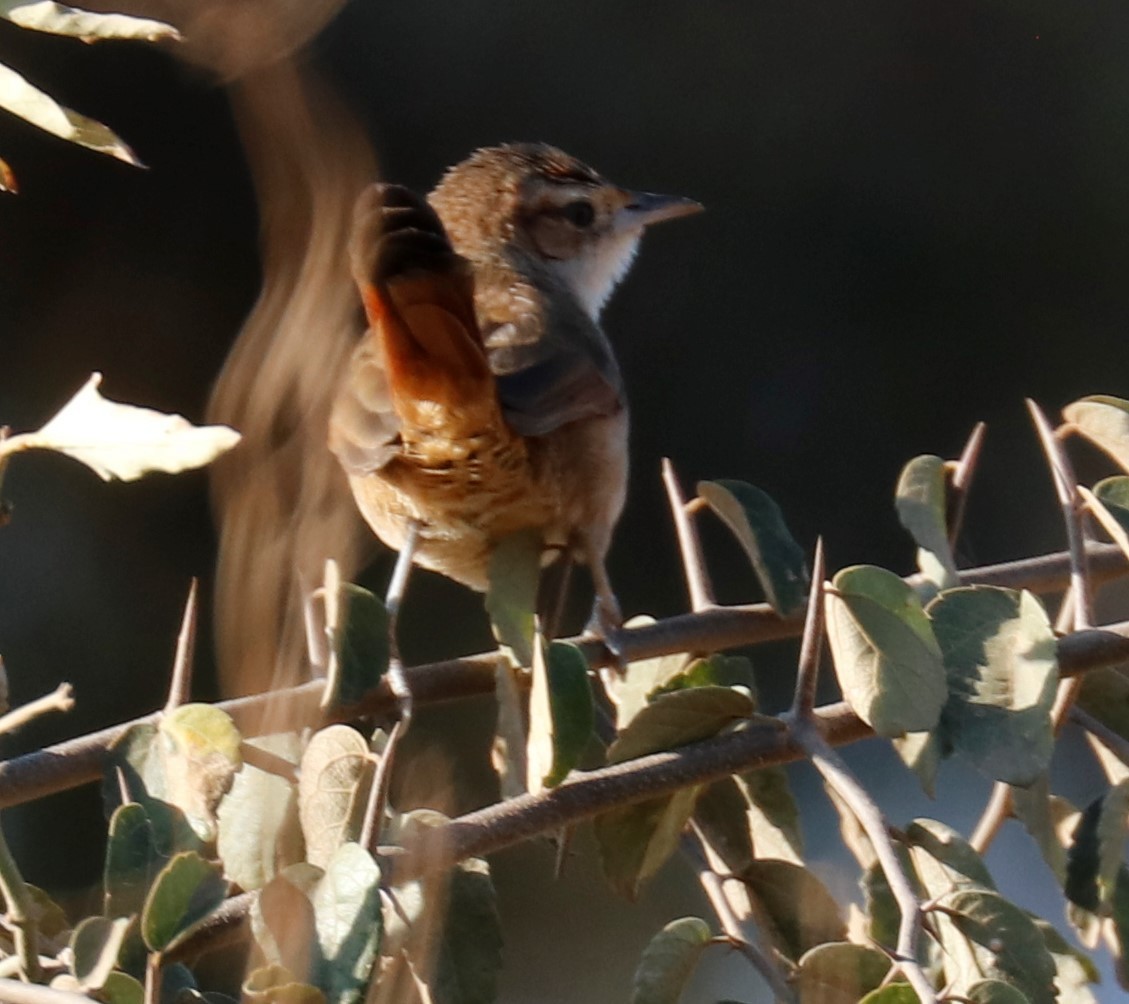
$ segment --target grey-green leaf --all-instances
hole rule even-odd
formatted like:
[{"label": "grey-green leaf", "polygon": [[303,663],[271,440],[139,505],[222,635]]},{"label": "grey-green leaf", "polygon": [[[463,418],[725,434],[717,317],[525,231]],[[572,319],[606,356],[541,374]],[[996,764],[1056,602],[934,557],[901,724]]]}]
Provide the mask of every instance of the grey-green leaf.
[{"label": "grey-green leaf", "polygon": [[694,810],[694,820],[709,844],[721,858],[729,872],[737,874],[750,865],[754,859],[754,850],[750,827],[748,803],[735,779],[730,777],[713,783],[702,790]]},{"label": "grey-green leaf", "polygon": [[942,650],[950,694],[943,713],[943,732],[948,743],[992,779],[1020,785],[1031,784],[1047,768],[1054,742],[1050,716],[1058,679],[1055,636],[1042,605],[1030,592],[975,585],[946,591],[929,605],[928,612]]},{"label": "grey-green leaf", "polygon": [[835,577],[826,598],[828,635],[840,687],[851,708],[880,735],[890,737],[909,732],[929,731],[936,725],[948,694],[941,652],[931,626],[915,593],[904,581],[884,569],[862,565],[843,569]]},{"label": "grey-green leaf", "polygon": [[801,609],[807,601],[808,574],[802,550],[793,538],[776,503],[763,491],[741,481],[729,480],[699,481],[697,492],[735,535],[751,562],[769,603],[778,614],[786,616]]},{"label": "grey-green leaf", "polygon": [[770,934],[778,950],[791,960],[798,961],[806,952],[826,942],[845,941],[846,929],[838,905],[822,882],[804,866],[777,860],[757,860],[739,876],[746,882],[772,922]]},{"label": "grey-green leaf", "polygon": [[910,732],[892,740],[894,748],[900,758],[917,777],[925,793],[931,798],[935,797],[936,776],[943,753],[940,738],[935,730],[930,732]]},{"label": "grey-green leaf", "polygon": [[754,710],[753,702],[745,692],[730,687],[704,686],[661,694],[639,711],[608,749],[608,763],[618,763],[656,752],[668,750],[713,736],[730,723],[750,716]]},{"label": "grey-green leaf", "polygon": [[800,958],[795,976],[801,1000],[805,1004],[856,1004],[863,996],[879,987],[890,968],[890,958],[875,948],[844,942],[832,942],[819,945],[811,949]]},{"label": "grey-green leaf", "polygon": [[448,1001],[459,1004],[492,1004],[497,998],[497,983],[502,964],[502,935],[496,895],[487,864],[483,859],[470,859],[461,863],[451,874],[447,914],[444,922],[437,971],[435,998],[437,1002]]},{"label": "grey-green leaf", "polygon": [[1092,912],[1104,914],[1110,907],[1122,865],[1127,819],[1129,815],[1129,780],[1113,786],[1102,796],[1091,803],[1083,813],[1075,829],[1067,854],[1065,893],[1070,901]]},{"label": "grey-green leaf", "polygon": [[908,983],[892,983],[868,993],[858,1004],[919,1004],[919,998],[916,993]]},{"label": "grey-green leaf", "polygon": [[158,874],[148,894],[141,917],[141,933],[147,947],[152,951],[164,951],[197,922],[206,916],[222,903],[227,893],[227,884],[219,867],[205,860],[194,852],[183,852],[175,856]]},{"label": "grey-green leaf", "polygon": [[613,809],[599,815],[593,821],[603,872],[612,888],[629,900],[634,901],[643,882],[652,877],[677,849],[680,836],[693,811],[698,788],[678,790],[673,794]]},{"label": "grey-green leaf", "polygon": [[1081,399],[1063,408],[1063,418],[1095,445],[1104,451],[1125,470],[1129,471],[1129,402],[1109,395],[1093,395]]},{"label": "grey-green leaf", "polygon": [[936,897],[955,888],[977,888],[995,890],[995,884],[981,857],[957,831],[938,821],[929,819],[916,819],[905,830],[906,843],[910,847],[916,871],[930,897]]},{"label": "grey-green leaf", "polygon": [[[286,778],[245,762],[243,769],[236,775],[232,788],[219,805],[217,850],[227,876],[246,892],[264,887],[282,868],[304,859],[304,844],[298,818],[297,796],[294,784]],[[247,739],[247,744],[294,766],[301,755],[297,734],[285,733]]]},{"label": "grey-green leaf", "polygon": [[924,576],[938,589],[945,589],[960,583],[949,542],[946,515],[946,485],[945,462],[937,456],[923,455],[914,458],[903,468],[897,484],[895,504],[900,522],[913,538],[918,547],[918,566]]},{"label": "grey-green leaf", "polygon": [[145,809],[139,803],[131,802],[118,807],[111,818],[107,843],[105,867],[103,872],[104,892],[104,912],[109,917],[124,917],[140,912],[152,880],[163,861],[159,856],[155,845],[153,829]]},{"label": "grey-green leaf", "polygon": [[381,904],[379,887],[380,873],[370,854],[356,844],[347,843],[337,849],[311,896],[314,912],[319,952],[313,983],[324,991],[328,1004],[350,1004],[363,996],[376,957],[382,930]]},{"label": "grey-green leaf", "polygon": [[968,988],[965,994],[968,1000],[978,1004],[1029,1004],[1027,997],[1013,985],[999,980],[988,979],[979,981]]},{"label": "grey-green leaf", "polygon": [[785,768],[780,766],[770,766],[740,774],[737,780],[749,803],[749,821],[755,854],[759,858],[773,858],[803,864],[803,842],[798,806],[792,794]]},{"label": "grey-green leaf", "polygon": [[540,575],[543,540],[536,530],[525,530],[509,535],[498,542],[491,554],[488,573],[489,585],[485,602],[496,639],[511,649],[522,666],[531,666],[537,591]]},{"label": "grey-green leaf", "polygon": [[631,1004],[676,1004],[704,949],[712,937],[711,929],[706,922],[696,917],[682,917],[667,924],[650,941],[643,952],[634,976]]}]

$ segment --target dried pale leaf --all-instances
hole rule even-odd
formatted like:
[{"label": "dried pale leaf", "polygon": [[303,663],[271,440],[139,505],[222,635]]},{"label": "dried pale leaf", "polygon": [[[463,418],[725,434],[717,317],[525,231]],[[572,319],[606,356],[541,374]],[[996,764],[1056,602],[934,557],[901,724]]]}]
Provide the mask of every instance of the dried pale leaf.
[{"label": "dried pale leaf", "polygon": [[19,442],[22,448],[48,449],[63,453],[84,463],[105,480],[134,480],[151,471],[174,473],[203,466],[236,445],[240,435],[226,426],[195,427],[183,417],[111,401],[101,396],[98,389],[102,376],[95,372],[81,390],[38,432],[12,438],[11,445]]},{"label": "dried pale leaf", "polygon": [[326,869],[341,845],[359,838],[373,765],[368,745],[356,729],[337,723],[321,730],[312,737],[302,758],[298,785],[298,812],[307,849],[307,861]]},{"label": "dried pale leaf", "polygon": [[0,63],[0,107],[55,136],[134,165],[141,164],[127,145],[107,126],[59,104],[11,68]]},{"label": "dried pale leaf", "polygon": [[668,923],[653,937],[644,950],[634,975],[631,1004],[676,1004],[704,949],[712,940],[712,931],[706,922],[696,917],[683,917]]},{"label": "dried pale leaf", "polygon": [[92,12],[45,0],[0,0],[0,16],[21,27],[49,33],[76,37],[86,41],[105,39],[125,39],[151,41],[166,39],[179,39],[179,34],[173,26],[159,21],[122,14]]},{"label": "dried pale leaf", "polygon": [[240,751],[241,737],[229,715],[211,704],[193,703],[180,706],[162,717],[158,729],[162,741],[156,745],[162,763],[166,786],[166,799],[181,809],[202,839],[209,841],[216,837],[215,810],[224,794],[229,790],[242,762]]}]

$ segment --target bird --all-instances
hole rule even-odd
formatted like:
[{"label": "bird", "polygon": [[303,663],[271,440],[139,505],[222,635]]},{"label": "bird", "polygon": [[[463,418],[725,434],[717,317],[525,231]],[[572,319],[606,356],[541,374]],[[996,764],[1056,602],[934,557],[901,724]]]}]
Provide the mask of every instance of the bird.
[{"label": "bird", "polygon": [[695,199],[624,189],[560,149],[541,143],[514,143],[481,148],[450,169],[427,198],[401,185],[374,182],[364,189],[355,205],[350,250],[352,272],[369,326],[352,354],[330,415],[328,444],[344,469],[359,511],[380,540],[410,560],[479,591],[487,591],[491,556],[502,540],[526,530],[535,534],[547,562],[557,554],[589,568],[596,598],[590,625],[607,640],[622,624],[622,614],[606,568],[607,552],[624,505],[628,478],[628,405],[621,370],[599,317],[613,290],[630,269],[645,227],[701,210]]}]

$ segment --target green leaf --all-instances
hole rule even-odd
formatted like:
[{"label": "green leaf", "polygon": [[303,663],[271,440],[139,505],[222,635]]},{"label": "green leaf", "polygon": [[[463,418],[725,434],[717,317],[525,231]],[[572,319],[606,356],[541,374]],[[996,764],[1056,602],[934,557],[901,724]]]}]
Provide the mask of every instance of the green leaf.
[{"label": "green leaf", "polygon": [[1067,856],[1065,894],[1071,902],[1089,911],[1104,915],[1109,911],[1122,863],[1127,819],[1129,815],[1129,780],[1111,787],[1105,794],[1091,803],[1084,811],[1073,833]]},{"label": "green leaf", "polygon": [[120,806],[115,810],[110,822],[103,876],[104,892],[104,912],[109,917],[122,917],[141,912],[151,882],[163,861],[158,854],[154,839],[153,829],[146,811],[140,804],[131,802]]},{"label": "green leaf", "polygon": [[922,455],[913,459],[902,469],[897,486],[895,504],[900,522],[918,545],[918,566],[923,575],[938,589],[945,589],[960,583],[948,538],[945,462],[941,458],[930,455]]},{"label": "green leaf", "polygon": [[152,41],[180,38],[179,34],[173,26],[159,21],[119,14],[106,14],[73,8],[47,0],[0,0],[0,17],[23,28],[79,38],[87,42],[110,38]]},{"label": "green leaf", "polygon": [[503,799],[509,799],[525,793],[528,770],[526,751],[527,739],[524,719],[523,700],[517,683],[515,667],[510,659],[500,657],[495,667],[495,697],[497,708],[494,736],[491,754],[491,762],[498,776],[500,793]]},{"label": "green leaf", "polygon": [[382,931],[381,903],[379,885],[380,873],[370,854],[356,844],[348,843],[337,849],[309,898],[313,906],[318,946],[314,983],[324,991],[328,1004],[350,1004],[362,997],[375,961]]},{"label": "green leaf", "polygon": [[892,983],[869,993],[859,1001],[859,1004],[919,1004],[919,998],[916,993],[908,983]]},{"label": "green leaf", "polygon": [[496,895],[486,860],[470,859],[463,862],[451,873],[447,914],[444,922],[434,990],[435,1001],[461,1004],[492,1004],[497,998],[497,983],[502,964],[502,935]]},{"label": "green leaf", "polygon": [[340,618],[343,628],[338,630],[336,639],[339,680],[336,698],[341,705],[348,707],[360,701],[364,694],[376,686],[388,667],[390,655],[390,621],[383,603],[370,591],[351,583],[342,583],[339,592]]},{"label": "green leaf", "polygon": [[111,744],[106,753],[103,783],[103,802],[109,816],[123,801],[123,787],[126,800],[142,805],[152,828],[154,846],[159,854],[167,858],[180,851],[201,850],[203,843],[188,821],[184,812],[169,801],[164,760],[159,748],[159,734],[156,725],[145,723],[129,727]]},{"label": "green leaf", "polygon": [[1107,926],[1107,939],[1114,962],[1118,981],[1123,989],[1129,989],[1129,869],[1122,867],[1118,874],[1111,906],[1109,922]]},{"label": "green leaf", "polygon": [[298,812],[309,863],[325,869],[341,846],[359,839],[373,773],[373,762],[368,743],[355,729],[338,723],[319,730],[310,740],[301,760],[298,790]]},{"label": "green leaf", "polygon": [[981,857],[959,833],[942,823],[929,819],[916,819],[905,830],[906,843],[910,847],[915,869],[930,897],[936,897],[957,888],[976,888],[994,890],[996,885]]},{"label": "green leaf", "polygon": [[[304,859],[304,845],[298,817],[298,802],[294,784],[285,778],[247,763],[236,776],[232,788],[222,800],[217,813],[218,825],[217,851],[229,879],[246,891],[260,889],[285,867]],[[286,733],[258,737],[246,741],[248,745],[293,765],[300,758],[300,744],[296,733]]]},{"label": "green leaf", "polygon": [[804,866],[776,860],[757,860],[741,874],[751,893],[755,895],[771,924],[768,932],[778,950],[791,960],[797,961],[808,951],[826,942],[845,941],[846,930],[838,905],[821,881]]},{"label": "green leaf", "polygon": [[1081,399],[1063,408],[1063,418],[1095,445],[1104,451],[1124,469],[1129,470],[1129,402],[1109,395],[1093,395]]},{"label": "green leaf", "polygon": [[642,954],[633,979],[632,1004],[676,1004],[704,949],[712,940],[712,931],[706,922],[696,917],[682,917],[667,924],[649,942]]},{"label": "green leaf", "polygon": [[890,968],[890,958],[876,949],[847,942],[835,942],[822,944],[808,951],[800,958],[794,978],[802,1004],[855,1004],[861,997],[880,986]]},{"label": "green leaf", "polygon": [[969,987],[966,993],[967,998],[975,1004],[1029,1004],[1027,997],[1013,985],[999,980],[988,979],[979,981]]},{"label": "green leaf", "polygon": [[[609,694],[616,707],[617,726],[622,730],[648,702],[651,695],[686,666],[691,657],[683,652],[629,663],[621,676],[614,677],[609,683]],[[641,615],[630,619],[623,625],[627,628],[655,624],[654,618]]]},{"label": "green leaf", "polygon": [[1055,743],[1050,717],[1058,680],[1055,636],[1041,603],[1029,592],[975,585],[946,591],[929,605],[928,611],[942,649],[950,695],[943,712],[943,728],[946,741],[992,779],[1020,785],[1032,784],[1047,767]]},{"label": "green leaf", "polygon": [[935,797],[935,786],[937,773],[943,753],[940,739],[935,730],[930,732],[910,732],[892,740],[894,748],[900,758],[917,777],[925,793],[931,798]]},{"label": "green leaf", "polygon": [[541,534],[533,529],[513,533],[498,542],[491,553],[488,573],[489,585],[485,603],[496,639],[500,644],[508,646],[522,666],[530,666],[532,662],[535,615],[542,554],[544,546]]},{"label": "green leaf", "polygon": [[144,987],[140,981],[125,973],[114,971],[108,975],[98,995],[99,999],[106,1004],[143,1004],[144,998]]},{"label": "green leaf", "polygon": [[938,641],[915,593],[904,581],[884,569],[863,565],[840,570],[826,598],[828,635],[840,687],[851,708],[880,735],[890,737],[909,732],[929,731],[936,725],[948,694]]},{"label": "green leaf", "polygon": [[1078,701],[1079,706],[1124,739],[1129,739],[1129,668],[1122,666],[1095,668],[1084,675]]},{"label": "green leaf", "polygon": [[748,803],[734,778],[724,778],[703,788],[695,806],[693,817],[711,847],[721,858],[730,873],[737,874],[754,861],[754,849],[750,829]]},{"label": "green leaf", "polygon": [[803,841],[797,805],[790,788],[785,767],[769,766],[738,775],[737,780],[750,805],[748,813],[754,850],[757,858],[773,858],[803,864]]},{"label": "green leaf", "polygon": [[697,486],[698,493],[735,535],[751,562],[769,603],[779,615],[786,616],[803,608],[807,600],[808,578],[803,552],[793,538],[776,503],[764,492],[741,481],[730,480],[700,481]]},{"label": "green leaf", "polygon": [[141,918],[141,934],[149,951],[164,951],[197,922],[205,917],[222,903],[227,893],[227,884],[219,867],[205,860],[194,852],[183,852],[175,856],[158,874],[146,899]]},{"label": "green leaf", "polygon": [[671,795],[623,806],[598,815],[593,823],[604,874],[612,888],[629,900],[634,901],[641,885],[655,874],[677,848],[680,836],[693,811],[699,788],[681,789]]},{"label": "green leaf", "polygon": [[[1042,934],[1028,915],[995,892],[977,889],[962,889],[941,897],[938,904],[954,927],[969,943],[983,977],[1005,980],[1020,989],[1033,1004],[1054,1004],[1053,982],[1055,974],[1055,962],[1048,951]],[[977,980],[970,980],[967,985],[973,985]]]},{"label": "green leaf", "polygon": [[191,970],[181,963],[162,966],[160,977],[160,985],[159,1004],[181,1004],[182,995],[187,995],[198,988]]},{"label": "green leaf", "polygon": [[729,723],[750,717],[755,707],[749,696],[740,690],[728,687],[704,686],[660,695],[639,711],[608,749],[608,762],[615,764],[656,752],[668,750],[714,736]]},{"label": "green leaf", "polygon": [[184,812],[191,826],[204,841],[214,840],[216,833],[215,811],[220,800],[229,789],[242,764],[240,751],[241,737],[230,716],[216,706],[200,703],[183,704],[162,717],[158,726],[159,745],[165,781],[165,797]]},{"label": "green leaf", "polygon": [[587,662],[578,648],[568,643],[552,642],[546,647],[538,636],[533,660],[529,739],[527,750],[529,778],[528,787],[531,792],[558,785],[576,767],[593,736],[595,715]]},{"label": "green leaf", "polygon": [[71,970],[84,990],[99,990],[115,967],[130,923],[128,918],[113,919],[97,916],[86,917],[74,930],[70,942],[72,957]]},{"label": "green leaf", "polygon": [[755,674],[750,660],[743,656],[733,656],[715,653],[708,656],[694,660],[674,673],[664,682],[652,690],[648,696],[652,700],[658,695],[682,690],[708,686],[741,687],[748,691],[755,703]]}]

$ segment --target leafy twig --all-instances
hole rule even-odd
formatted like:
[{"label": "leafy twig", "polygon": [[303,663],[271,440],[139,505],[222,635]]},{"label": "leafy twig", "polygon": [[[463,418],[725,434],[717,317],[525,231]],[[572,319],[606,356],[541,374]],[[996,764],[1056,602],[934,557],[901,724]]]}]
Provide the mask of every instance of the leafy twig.
[{"label": "leafy twig", "polygon": [[692,610],[699,611],[712,607],[715,603],[713,591],[694,521],[688,509],[672,463],[667,457],[662,459],[662,473],[678,541],[681,558],[690,598]]},{"label": "leafy twig", "polygon": [[41,715],[50,712],[69,712],[74,706],[73,687],[68,683],[61,683],[53,692],[31,701],[7,713],[0,717],[0,735],[4,735],[21,727]]}]

